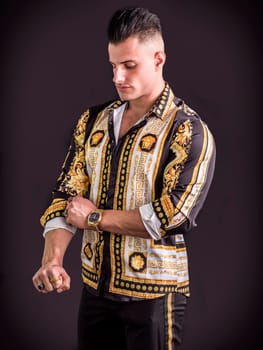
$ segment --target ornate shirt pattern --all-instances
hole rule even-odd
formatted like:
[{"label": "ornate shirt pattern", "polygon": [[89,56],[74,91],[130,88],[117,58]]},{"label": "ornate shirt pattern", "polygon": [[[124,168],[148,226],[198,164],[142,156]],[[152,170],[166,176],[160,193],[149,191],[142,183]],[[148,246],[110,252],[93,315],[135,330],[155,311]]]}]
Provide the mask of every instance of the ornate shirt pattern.
[{"label": "ornate shirt pattern", "polygon": [[89,119],[89,111],[83,114],[75,130],[72,143],[59,178],[57,187],[53,194],[54,200],[42,218],[42,224],[53,217],[62,215],[62,209],[56,213],[55,207],[59,202],[62,207],[68,195],[80,194],[89,198],[101,209],[110,209],[127,210],[151,203],[161,223],[162,239],[158,241],[127,236],[118,235],[113,232],[99,232],[84,230],[81,256],[82,260],[82,274],[84,282],[98,292],[101,280],[106,278],[106,292],[122,297],[143,298],[154,298],[169,292],[179,292],[189,295],[189,283],[187,254],[183,234],[195,225],[195,219],[204,201],[212,179],[215,153],[213,138],[207,127],[197,114],[180,100],[175,98],[170,88],[166,85],[164,92],[145,119],[131,129],[125,137],[116,142],[111,124],[113,110],[121,105],[123,101],[116,101],[93,118]]},{"label": "ornate shirt pattern", "polygon": [[56,188],[53,192],[53,201],[42,216],[40,220],[42,227],[48,221],[55,217],[59,217],[64,215],[64,211],[66,207],[68,197],[78,195],[86,196],[89,185],[89,179],[86,173],[85,154],[84,144],[85,138],[85,131],[86,125],[89,115],[89,110],[84,112],[80,118],[74,131],[71,143],[64,162],[62,166],[62,170],[57,180],[57,184]]}]

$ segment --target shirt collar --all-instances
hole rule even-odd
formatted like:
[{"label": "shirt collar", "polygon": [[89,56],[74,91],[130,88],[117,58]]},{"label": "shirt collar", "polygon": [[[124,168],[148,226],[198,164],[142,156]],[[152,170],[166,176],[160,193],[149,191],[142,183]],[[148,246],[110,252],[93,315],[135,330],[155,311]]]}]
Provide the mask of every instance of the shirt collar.
[{"label": "shirt collar", "polygon": [[151,109],[148,113],[148,117],[149,117],[153,114],[157,117],[161,119],[164,119],[165,114],[166,116],[167,108],[168,110],[174,98],[174,95],[172,91],[167,82],[166,82],[163,90],[162,93],[155,103]]},{"label": "shirt collar", "polygon": [[[166,82],[163,90],[160,96],[156,101],[148,113],[147,113],[145,117],[148,118],[154,115],[155,116],[163,120],[165,116],[174,99],[174,95],[172,90],[169,86],[167,82]],[[107,108],[112,109],[116,109],[128,101],[118,99]]]}]

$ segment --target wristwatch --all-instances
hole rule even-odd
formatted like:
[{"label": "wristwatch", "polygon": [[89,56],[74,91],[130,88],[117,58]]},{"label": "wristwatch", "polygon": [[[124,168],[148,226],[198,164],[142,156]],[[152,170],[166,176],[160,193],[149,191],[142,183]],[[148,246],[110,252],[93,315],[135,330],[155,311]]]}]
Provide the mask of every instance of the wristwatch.
[{"label": "wristwatch", "polygon": [[87,217],[86,221],[89,228],[92,228],[98,231],[99,231],[99,227],[98,227],[100,222],[102,218],[102,215],[103,211],[101,210],[96,210],[91,212],[90,212]]}]

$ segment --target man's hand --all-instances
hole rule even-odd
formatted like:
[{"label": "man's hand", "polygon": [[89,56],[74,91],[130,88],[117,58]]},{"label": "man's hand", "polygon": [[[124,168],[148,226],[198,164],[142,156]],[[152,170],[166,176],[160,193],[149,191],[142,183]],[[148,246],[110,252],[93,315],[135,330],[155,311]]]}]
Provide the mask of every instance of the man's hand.
[{"label": "man's hand", "polygon": [[70,289],[70,277],[62,266],[50,264],[52,263],[47,264],[42,266],[35,274],[32,279],[33,283],[35,287],[39,292],[46,293],[51,292],[55,290],[59,293],[66,291]]},{"label": "man's hand", "polygon": [[68,204],[66,210],[66,222],[80,229],[83,229],[87,227],[86,220],[87,217],[90,212],[97,209],[97,208],[91,201],[80,196],[75,196],[77,197],[70,197],[68,201]]},{"label": "man's hand", "polygon": [[68,231],[64,229],[59,228],[49,231],[45,236],[45,243],[42,260],[42,265],[39,269],[34,275],[32,279],[34,287],[39,291],[43,293],[51,292],[55,290],[59,293],[70,289],[70,277],[67,273],[63,267],[63,258],[66,250],[72,238],[72,234]]}]

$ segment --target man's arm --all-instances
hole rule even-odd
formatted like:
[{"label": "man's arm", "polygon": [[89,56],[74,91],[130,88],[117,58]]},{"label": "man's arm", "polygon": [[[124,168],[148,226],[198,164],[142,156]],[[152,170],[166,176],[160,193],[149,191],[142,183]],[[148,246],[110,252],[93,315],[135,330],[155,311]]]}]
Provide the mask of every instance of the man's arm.
[{"label": "man's arm", "polygon": [[[113,232],[124,235],[137,236],[143,238],[151,238],[144,225],[138,208],[133,210],[128,210],[124,211],[116,210],[104,210],[103,213],[101,222],[99,224],[99,229],[104,231]],[[70,199],[67,208],[67,215],[66,222],[72,225],[81,229],[88,228],[87,223],[87,217],[89,213],[97,209],[95,205],[91,201],[80,196],[75,197]]]},{"label": "man's arm", "polygon": [[151,237],[145,228],[140,215],[139,209],[135,209],[133,210],[122,211],[118,210],[105,210],[103,213],[102,219],[99,225],[99,228],[104,231],[113,232],[124,235],[137,236],[137,237],[146,238],[150,239]]},{"label": "man's arm", "polygon": [[36,289],[39,290],[38,286],[43,283],[45,288],[40,291],[46,293],[55,290],[59,293],[70,289],[70,277],[67,273],[63,267],[63,259],[68,246],[72,238],[72,233],[71,233],[64,229],[56,229],[48,232],[45,236],[45,242],[42,260],[42,265],[32,278],[33,283]]}]

